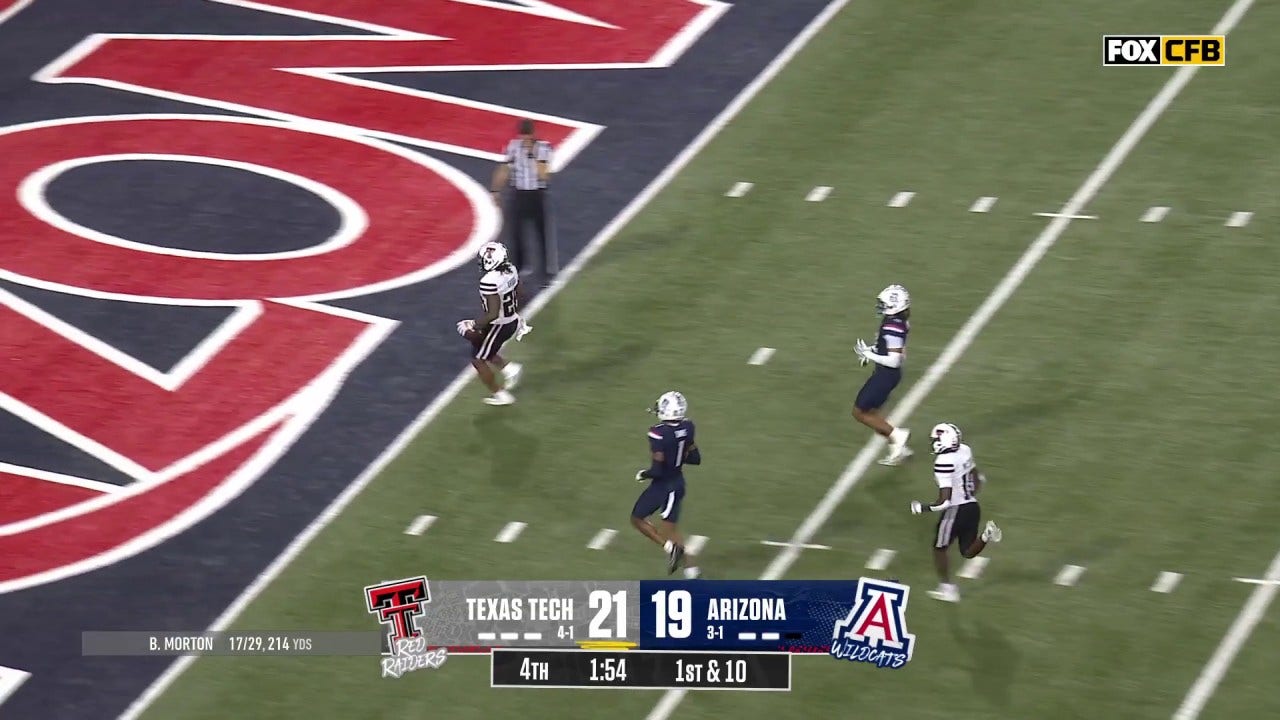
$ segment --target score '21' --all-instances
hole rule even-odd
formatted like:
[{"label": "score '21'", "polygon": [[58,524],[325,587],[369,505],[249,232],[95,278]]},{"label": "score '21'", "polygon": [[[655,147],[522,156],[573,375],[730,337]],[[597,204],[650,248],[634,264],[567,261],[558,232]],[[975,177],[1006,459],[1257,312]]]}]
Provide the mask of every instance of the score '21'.
[{"label": "score '21'", "polygon": [[[588,597],[589,608],[597,611],[588,627],[588,639],[626,639],[627,613],[626,592],[621,590],[611,594],[605,590],[592,590]],[[605,623],[609,618],[612,609],[616,619],[616,632],[606,627]]]}]

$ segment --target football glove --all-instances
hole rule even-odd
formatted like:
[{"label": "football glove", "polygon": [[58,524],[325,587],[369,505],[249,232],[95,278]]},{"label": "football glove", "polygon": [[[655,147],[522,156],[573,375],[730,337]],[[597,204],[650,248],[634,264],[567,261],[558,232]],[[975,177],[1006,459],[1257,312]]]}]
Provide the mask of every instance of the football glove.
[{"label": "football glove", "polygon": [[645,475],[648,469],[642,469],[636,472],[635,480],[641,482],[647,481],[649,479]]},{"label": "football glove", "polygon": [[864,366],[871,362],[867,357],[873,350],[873,348],[867,345],[863,340],[859,338],[856,344],[855,351],[860,359],[860,366]]},{"label": "football glove", "polygon": [[516,341],[522,341],[523,337],[530,332],[533,328],[525,322],[523,318],[518,319],[518,325],[515,337]]},{"label": "football glove", "polygon": [[921,514],[924,510],[923,504],[919,501],[911,501],[910,506],[911,511],[913,515],[917,515]]},{"label": "football glove", "polygon": [[475,325],[474,321],[470,319],[459,321],[456,325],[456,329],[459,335],[464,336],[469,332],[473,330]]}]

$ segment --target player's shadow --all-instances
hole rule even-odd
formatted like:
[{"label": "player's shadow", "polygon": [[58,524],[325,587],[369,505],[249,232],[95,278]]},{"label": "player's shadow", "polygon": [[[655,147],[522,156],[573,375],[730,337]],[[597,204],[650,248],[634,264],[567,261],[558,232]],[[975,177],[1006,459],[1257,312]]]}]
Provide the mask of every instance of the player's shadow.
[{"label": "player's shadow", "polygon": [[492,484],[505,487],[517,487],[525,484],[534,466],[533,461],[540,449],[540,442],[535,434],[522,431],[519,417],[514,417],[518,412],[517,408],[508,407],[477,415],[473,423],[477,441],[490,460],[490,480]]},{"label": "player's shadow", "polygon": [[975,691],[993,705],[1000,708],[1008,708],[1011,700],[1011,688],[1022,658],[1016,648],[996,626],[985,620],[967,622],[961,618],[960,612],[947,613],[950,630],[960,647],[971,656],[970,661],[962,664],[971,675],[971,682]]}]

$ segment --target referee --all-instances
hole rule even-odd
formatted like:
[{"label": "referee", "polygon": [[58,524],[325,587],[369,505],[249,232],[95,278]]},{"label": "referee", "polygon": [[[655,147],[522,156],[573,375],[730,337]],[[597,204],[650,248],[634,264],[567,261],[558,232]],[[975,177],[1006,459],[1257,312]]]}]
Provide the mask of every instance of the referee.
[{"label": "referee", "polygon": [[544,284],[554,279],[559,269],[557,248],[551,232],[551,221],[547,186],[550,175],[551,143],[535,138],[533,121],[527,119],[520,122],[518,127],[519,135],[506,145],[504,159],[495,169],[491,188],[496,202],[500,200],[503,187],[508,184],[513,189],[508,207],[508,217],[512,230],[509,244],[515,264],[522,276],[530,269],[526,266],[525,227],[532,222],[542,251],[542,268]]}]

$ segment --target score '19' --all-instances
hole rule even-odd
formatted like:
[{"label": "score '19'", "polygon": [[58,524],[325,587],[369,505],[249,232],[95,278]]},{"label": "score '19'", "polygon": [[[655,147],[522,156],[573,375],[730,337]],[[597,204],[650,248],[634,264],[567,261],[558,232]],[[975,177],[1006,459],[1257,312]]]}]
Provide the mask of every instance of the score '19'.
[{"label": "score '19'", "polygon": [[692,600],[689,591],[685,590],[666,591],[662,590],[654,593],[651,597],[655,607],[655,637],[660,639],[664,638],[685,639],[691,636],[691,619]]}]

